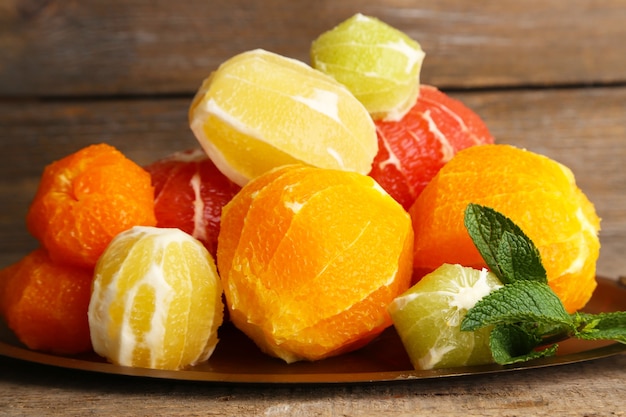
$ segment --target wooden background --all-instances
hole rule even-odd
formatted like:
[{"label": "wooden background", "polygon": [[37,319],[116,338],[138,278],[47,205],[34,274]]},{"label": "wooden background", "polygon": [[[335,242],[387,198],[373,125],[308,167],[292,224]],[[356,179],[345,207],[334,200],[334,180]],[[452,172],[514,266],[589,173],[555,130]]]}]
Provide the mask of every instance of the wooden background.
[{"label": "wooden background", "polygon": [[254,48],[263,48],[308,62],[309,45],[316,36],[357,12],[373,15],[404,31],[420,42],[426,54],[421,81],[438,87],[465,102],[485,119],[496,139],[551,156],[570,166],[603,218],[603,250],[598,272],[611,277],[626,272],[626,257],[614,256],[626,250],[626,174],[622,168],[626,136],[626,1],[499,0],[475,2],[422,0],[350,1],[323,0],[315,2],[281,0],[143,1],[91,1],[1,0],[0,5],[0,153],[8,163],[0,164],[0,266],[8,264],[35,245],[26,233],[22,222],[43,166],[89,143],[109,142],[142,165],[174,151],[197,145],[185,121],[189,102],[204,77],[230,56]]},{"label": "wooden background", "polygon": [[[437,86],[467,104],[483,117],[498,142],[514,144],[552,157],[572,167],[579,184],[595,204],[602,219],[602,251],[597,272],[613,278],[626,273],[626,103],[626,0],[439,0],[321,0],[308,2],[295,0],[150,0],[65,0],[0,0],[0,154],[5,161],[0,165],[0,268],[14,261],[36,246],[26,232],[23,220],[43,166],[90,143],[108,142],[142,165],[172,152],[196,145],[186,121],[187,106],[202,80],[226,58],[244,50],[262,48],[306,61],[313,38],[357,12],[375,16],[418,39],[426,53],[421,82]],[[427,385],[398,385],[379,391],[375,388],[323,388],[308,413],[289,405],[289,396],[295,393],[294,401],[303,401],[304,391],[284,389],[259,391],[247,403],[245,391],[221,390],[223,399],[210,404],[218,410],[249,416],[285,403],[297,415],[335,415],[372,410],[366,401],[377,400],[378,416],[392,411],[409,416],[419,400],[423,410],[463,402],[458,415],[474,415],[477,407],[485,415],[549,414],[550,409],[561,415],[607,415],[611,409],[623,414],[625,381],[623,357],[600,365],[600,371],[613,372],[611,379],[593,379],[592,366],[571,367],[549,373],[536,372],[497,381],[492,378]],[[46,394],[50,381],[36,382],[20,376],[21,368],[6,359],[0,366],[13,366],[0,390],[0,408],[27,415],[31,402],[40,400],[37,415],[45,415],[45,400],[64,402],[75,395],[88,403],[102,394],[91,379],[85,391],[78,384],[63,384],[59,395]],[[104,393],[112,402],[111,415],[123,400],[142,407],[144,397],[154,401],[169,396],[168,385],[149,385],[148,391]],[[184,402],[186,396],[202,395],[202,388],[174,385],[175,401]],[[535,385],[544,380],[561,383],[569,396],[560,396],[556,388],[537,395]],[[169,410],[171,414],[193,412],[206,415],[205,403]],[[80,405],[70,409],[80,415]],[[436,401],[443,394],[448,402]],[[281,399],[276,403],[265,395]]]}]

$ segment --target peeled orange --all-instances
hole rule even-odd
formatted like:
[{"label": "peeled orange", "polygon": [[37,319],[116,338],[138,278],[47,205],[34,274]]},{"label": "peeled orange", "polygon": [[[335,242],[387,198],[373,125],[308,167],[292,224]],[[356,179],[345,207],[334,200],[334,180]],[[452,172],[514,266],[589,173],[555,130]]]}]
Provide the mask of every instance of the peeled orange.
[{"label": "peeled orange", "polygon": [[570,313],[583,307],[590,298],[597,284],[595,274],[600,245],[598,234],[600,222],[593,205],[576,184],[572,171],[563,165],[547,157],[508,145],[484,145],[468,148],[457,153],[439,172],[427,186],[410,209],[415,231],[415,253],[414,262],[416,279],[446,263],[455,263],[480,269],[486,265],[472,241],[463,223],[465,209],[470,202],[493,208],[513,220],[538,247],[547,275],[549,284]]},{"label": "peeled orange", "polygon": [[408,288],[411,272],[413,234],[408,213],[369,177],[357,173],[293,165],[273,170],[250,182],[224,207],[218,245],[217,259],[231,320],[265,352],[289,362],[321,359],[355,349],[365,344],[392,324],[386,307],[396,296]]}]

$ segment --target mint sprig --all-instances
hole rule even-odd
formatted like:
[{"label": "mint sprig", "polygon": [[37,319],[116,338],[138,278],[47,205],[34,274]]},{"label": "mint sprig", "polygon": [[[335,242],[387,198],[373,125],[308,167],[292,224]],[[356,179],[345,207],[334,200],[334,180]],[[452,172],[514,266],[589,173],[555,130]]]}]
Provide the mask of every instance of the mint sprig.
[{"label": "mint sprig", "polygon": [[614,340],[626,344],[626,312],[615,312],[598,314],[580,313],[568,314],[561,301],[547,283],[547,276],[538,250],[529,237],[510,219],[491,208],[471,203],[465,210],[465,226],[479,252],[492,272],[500,279],[504,286],[484,297],[468,311],[461,325],[461,330],[472,331],[487,326],[494,326],[490,334],[490,347],[495,361],[500,364],[511,364],[556,354],[558,345],[550,342],[573,337],[585,340]]}]

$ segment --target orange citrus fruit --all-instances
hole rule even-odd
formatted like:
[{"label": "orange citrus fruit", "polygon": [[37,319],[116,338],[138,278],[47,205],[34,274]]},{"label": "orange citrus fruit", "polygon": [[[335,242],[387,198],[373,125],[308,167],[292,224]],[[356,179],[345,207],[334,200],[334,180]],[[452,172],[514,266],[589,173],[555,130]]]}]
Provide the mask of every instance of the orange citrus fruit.
[{"label": "orange citrus fruit", "polygon": [[113,363],[126,366],[175,370],[205,361],[212,353],[218,342],[217,331],[223,320],[222,289],[213,259],[201,242],[179,229],[136,226],[117,235],[106,249],[96,266],[92,294],[88,312],[88,319],[94,351]]},{"label": "orange citrus fruit", "polygon": [[170,228],[174,227],[182,230],[201,241],[214,258],[216,255],[218,234],[222,207],[240,190],[239,186],[232,182],[219,171],[203,150],[199,149],[194,149],[176,153],[155,162],[144,168],[151,174],[153,184],[155,188],[155,213],[157,221],[157,227]]},{"label": "orange citrus fruit", "polygon": [[370,174],[382,187],[408,210],[422,190],[440,169],[460,150],[472,146],[493,143],[494,139],[479,115],[462,103],[434,87],[421,84],[419,99],[403,118],[397,121],[376,121],[379,150],[374,160]]},{"label": "orange citrus fruit", "polygon": [[27,226],[32,235],[37,238],[48,251],[52,260],[59,262],[85,267],[93,268],[98,258],[112,238],[120,232],[136,225],[155,225],[154,196],[150,174],[110,145],[96,144],[84,148],[49,165],[44,169],[38,189],[27,214]]},{"label": "orange citrus fruit", "polygon": [[91,350],[91,346],[87,315],[87,311],[91,293],[92,270],[73,266],[57,264],[52,261],[45,250],[40,248],[27,255],[19,261],[0,271],[0,311],[8,326],[22,343],[32,350],[47,351],[59,354],[75,354]]},{"label": "orange citrus fruit", "polygon": [[190,126],[200,144],[219,169],[234,182],[240,185],[275,167],[290,164],[301,163],[313,166],[368,173],[377,150],[376,134],[373,122],[364,106],[341,84],[331,77],[299,61],[263,50],[251,50],[235,56],[226,61],[203,82],[190,107],[189,114]]},{"label": "orange citrus fruit", "polygon": [[290,165],[273,170],[250,182],[224,207],[218,245],[218,265],[232,322],[245,333],[265,352],[289,362],[321,359],[361,347],[390,325],[391,320],[386,308],[393,299],[408,288],[411,273],[413,234],[408,213],[371,178],[361,174],[296,165]]},{"label": "orange citrus fruit", "polygon": [[547,157],[507,145],[481,145],[462,150],[447,163],[427,186],[410,209],[415,231],[415,279],[446,263],[455,263],[480,269],[486,265],[471,240],[463,222],[465,208],[470,202],[493,208],[511,219],[523,230],[539,249],[547,274],[549,284],[571,313],[583,307],[590,298],[596,286],[595,270],[600,246],[598,235],[600,222],[593,205],[575,183],[574,175],[567,167]]}]

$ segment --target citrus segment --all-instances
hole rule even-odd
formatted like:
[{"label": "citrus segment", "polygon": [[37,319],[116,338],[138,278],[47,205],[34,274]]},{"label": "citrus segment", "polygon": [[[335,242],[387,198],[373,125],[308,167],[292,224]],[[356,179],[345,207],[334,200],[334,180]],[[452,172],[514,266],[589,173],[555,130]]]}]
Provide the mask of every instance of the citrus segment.
[{"label": "citrus segment", "polygon": [[286,166],[274,170],[252,181],[224,208],[218,244],[218,263],[231,320],[263,350],[288,362],[320,359],[354,349],[366,343],[392,323],[385,308],[392,299],[407,288],[410,281],[413,235],[408,214],[369,177],[360,174],[301,166]]},{"label": "citrus segment", "polygon": [[596,287],[595,268],[600,246],[598,235],[600,221],[592,204],[577,186],[572,171],[559,163],[544,156],[507,145],[483,145],[462,150],[445,165],[427,186],[410,209],[416,236],[414,263],[416,279],[444,263],[457,263],[478,268],[486,266],[463,224],[464,210],[470,202],[490,207],[508,217],[521,228],[539,249],[550,285],[570,313],[584,307]]},{"label": "citrus segment", "polygon": [[368,173],[377,150],[375,127],[366,110],[347,89],[332,78],[298,61],[262,50],[254,50],[237,55],[225,62],[203,83],[191,105],[189,114],[190,126],[199,142],[216,165],[226,176],[240,185],[275,167],[289,164],[302,163],[313,166]]},{"label": "citrus segment", "polygon": [[59,354],[75,354],[91,350],[87,311],[91,293],[93,270],[54,263],[45,250],[40,248],[30,253],[16,263],[0,271],[0,312],[8,326],[22,343],[31,349]]},{"label": "citrus segment", "polygon": [[445,264],[424,277],[407,291],[395,299],[388,307],[394,324],[413,365],[417,369],[428,369],[480,365],[493,362],[489,344],[490,326],[473,332],[460,331],[460,325],[468,310],[485,296],[502,285],[495,275],[485,269],[478,270],[458,265]]},{"label": "citrus segment", "polygon": [[158,227],[169,228],[178,228],[191,235],[202,242],[214,258],[216,256],[217,238],[219,231],[222,207],[239,191],[240,187],[232,182],[219,171],[203,150],[199,149],[194,149],[175,153],[151,164],[145,168],[151,175],[153,184],[155,188],[155,213]]},{"label": "citrus segment", "polygon": [[419,44],[404,33],[375,18],[357,14],[332,29],[322,34],[313,42],[310,53],[313,67],[332,76],[347,87],[365,106],[374,119],[399,120],[414,105],[419,93],[419,79],[422,63],[425,55]]},{"label": "citrus segment", "polygon": [[408,210],[417,197],[432,178],[459,150],[478,145],[494,143],[494,139],[480,116],[462,103],[434,87],[421,84],[418,101],[400,121],[375,121],[379,145],[379,150],[374,160],[370,174],[382,187]]},{"label": "citrus segment", "polygon": [[112,238],[120,232],[136,225],[155,225],[153,186],[148,173],[112,146],[103,143],[86,147],[51,164],[45,168],[38,189],[27,214],[27,226],[32,235],[36,237],[47,250],[53,261],[90,268],[94,267],[98,258]]},{"label": "citrus segment", "polygon": [[204,361],[211,355],[218,341],[217,331],[223,320],[222,290],[213,259],[201,243],[181,230],[138,226],[121,233],[112,242],[103,254],[96,267],[93,290],[88,315],[92,341],[95,352],[119,365],[159,369],[178,369]]}]

